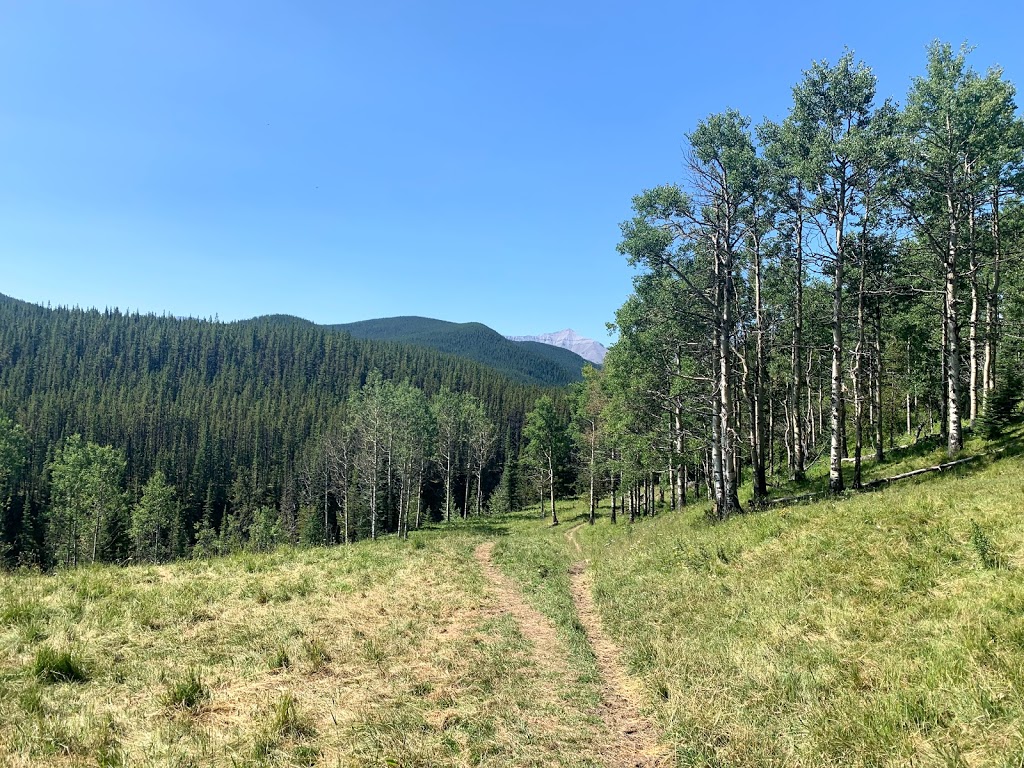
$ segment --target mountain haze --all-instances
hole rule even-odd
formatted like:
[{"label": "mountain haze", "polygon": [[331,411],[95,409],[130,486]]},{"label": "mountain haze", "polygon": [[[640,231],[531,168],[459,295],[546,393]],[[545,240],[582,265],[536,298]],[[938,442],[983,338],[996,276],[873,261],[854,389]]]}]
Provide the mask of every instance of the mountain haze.
[{"label": "mountain haze", "polygon": [[602,344],[592,339],[580,336],[573,329],[565,329],[561,331],[533,336],[508,336],[509,340],[517,342],[534,342],[566,349],[571,351],[590,362],[599,365],[603,363],[608,350]]}]

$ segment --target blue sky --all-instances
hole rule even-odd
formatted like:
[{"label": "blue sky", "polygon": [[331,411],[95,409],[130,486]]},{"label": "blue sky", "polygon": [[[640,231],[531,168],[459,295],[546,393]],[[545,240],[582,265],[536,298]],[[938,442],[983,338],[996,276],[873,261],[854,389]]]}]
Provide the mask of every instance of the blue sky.
[{"label": "blue sky", "polygon": [[606,342],[604,325],[629,293],[632,271],[616,251],[618,223],[629,216],[630,197],[648,186],[680,179],[682,137],[704,116],[732,106],[758,120],[783,117],[800,74],[815,59],[836,60],[846,45],[877,72],[880,96],[904,97],[911,77],[924,72],[925,47],[932,39],[973,43],[976,70],[999,64],[1018,86],[1024,79],[1024,54],[1018,40],[1024,15],[1015,2],[702,3],[378,2],[7,2],[0,4],[0,292],[34,302],[235,319],[284,312],[324,323],[406,314],[485,323],[508,335],[570,328]]}]

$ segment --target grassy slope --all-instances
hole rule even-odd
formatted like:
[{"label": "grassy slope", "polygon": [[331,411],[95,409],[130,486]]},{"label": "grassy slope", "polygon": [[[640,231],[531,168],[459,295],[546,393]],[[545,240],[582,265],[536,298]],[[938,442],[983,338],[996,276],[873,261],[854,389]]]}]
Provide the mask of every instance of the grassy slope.
[{"label": "grassy slope", "polygon": [[[925,467],[933,467],[950,461],[945,444],[938,435],[925,436],[909,446],[889,446],[881,463],[874,461],[873,447],[866,446],[862,458],[862,483],[865,484]],[[774,487],[769,481],[769,498],[800,497],[809,494],[826,495],[829,487],[829,458],[826,445],[824,452],[807,466],[806,478],[803,482],[777,481]],[[1018,453],[1024,443],[1024,436],[1018,429],[1002,441],[991,442],[968,432],[959,458],[988,454],[992,451]],[[848,492],[852,489],[854,466],[851,459],[843,461],[844,482]],[[741,489],[741,503],[748,503],[752,496],[752,486],[748,484]],[[780,457],[784,464],[786,457]]]},{"label": "grassy slope", "polygon": [[[978,471],[911,481],[879,493],[759,513],[710,525],[700,507],[634,525],[584,527],[578,534],[596,574],[595,595],[610,633],[621,643],[630,668],[644,680],[652,706],[676,747],[679,765],[951,765],[1020,766],[1024,760],[1024,535],[1024,460],[1011,456]],[[930,455],[896,461],[900,471],[934,460]]]},{"label": "grassy slope", "polygon": [[[576,557],[563,533],[585,515],[579,503],[562,511],[564,525],[553,530],[531,514],[422,534],[411,544],[389,540],[330,550],[294,551],[156,568],[88,569],[53,576],[0,576],[0,723],[0,764],[118,764],[265,764],[588,765],[601,734],[592,714],[597,673],[570,599],[566,569]],[[630,524],[583,526],[576,532],[595,575],[595,593],[607,628],[644,684],[649,708],[675,746],[678,765],[820,765],[1019,766],[1024,758],[1024,517],[1024,459],[1009,455],[991,464],[847,499],[769,510],[710,525],[701,505]],[[568,675],[543,678],[514,623],[495,614],[470,551],[483,538],[497,539],[496,560],[559,628]],[[72,650],[85,661],[91,679],[84,683],[45,683],[32,670],[43,647]],[[211,697],[193,713],[169,700],[191,667],[199,670]],[[914,450],[871,472],[891,474],[935,461],[928,451]],[[294,697],[295,724],[288,716],[287,696]],[[273,670],[284,652],[290,665]]]},{"label": "grassy slope", "polygon": [[[46,576],[19,573],[0,577],[0,765],[402,765],[587,766],[599,725],[586,706],[594,701],[593,686],[578,676],[545,673],[532,662],[531,648],[512,620],[498,612],[471,555],[473,544],[496,531],[463,529],[444,535],[423,534],[411,543],[391,539],[329,550],[289,550],[162,567],[92,568]],[[48,681],[34,669],[43,649],[69,653],[85,667],[85,682]]]}]

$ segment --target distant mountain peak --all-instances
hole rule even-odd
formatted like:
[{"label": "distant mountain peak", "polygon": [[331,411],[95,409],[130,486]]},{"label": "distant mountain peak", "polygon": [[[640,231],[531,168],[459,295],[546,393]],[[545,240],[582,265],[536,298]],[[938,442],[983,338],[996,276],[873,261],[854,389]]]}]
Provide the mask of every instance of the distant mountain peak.
[{"label": "distant mountain peak", "polygon": [[457,323],[415,316],[400,316],[327,326],[336,330],[344,331],[356,338],[396,342],[431,348],[444,353],[466,358],[490,367],[517,381],[542,386],[561,386],[581,379],[583,369],[587,361],[570,349],[541,343],[515,343],[486,325],[477,322]]},{"label": "distant mountain peak", "polygon": [[567,349],[587,360],[598,365],[602,365],[608,350],[598,341],[578,335],[571,327],[560,331],[532,336],[508,336],[509,340],[518,342],[529,341],[542,343]]}]

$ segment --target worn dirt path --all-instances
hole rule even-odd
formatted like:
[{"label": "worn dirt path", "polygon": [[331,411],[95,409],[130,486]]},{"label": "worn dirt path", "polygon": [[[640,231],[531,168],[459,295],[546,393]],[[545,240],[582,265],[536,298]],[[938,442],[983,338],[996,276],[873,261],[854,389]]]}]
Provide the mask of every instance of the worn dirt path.
[{"label": "worn dirt path", "polygon": [[523,635],[533,642],[536,657],[539,663],[548,668],[566,666],[560,654],[561,646],[556,629],[549,619],[525,602],[519,590],[494,564],[492,558],[494,542],[485,542],[476,548],[474,554],[492,588],[498,596],[496,613],[509,613],[515,618]]},{"label": "worn dirt path", "polygon": [[[592,596],[591,582],[586,569],[586,561],[581,559],[570,567],[570,588],[579,619],[595,655],[597,666],[602,676],[601,699],[602,716],[610,732],[617,736],[616,760],[609,765],[637,768],[660,768],[674,764],[671,749],[658,741],[659,731],[651,721],[640,713],[643,697],[636,683],[627,673],[621,661],[619,648],[604,632],[598,610]],[[583,522],[567,530],[565,534],[575,553],[582,558],[583,552],[576,535]]]},{"label": "worn dirt path", "polygon": [[[651,722],[638,713],[640,698],[621,665],[617,648],[603,632],[585,573],[585,563],[581,560],[570,569],[571,592],[580,620],[593,649],[601,676],[599,715],[605,724],[609,737],[606,743],[600,745],[597,757],[609,768],[662,768],[672,764],[670,751],[657,741],[657,731]],[[559,658],[561,647],[553,622],[526,603],[519,590],[494,564],[492,558],[494,542],[486,542],[476,547],[475,556],[498,598],[499,610],[511,614],[516,620],[523,634],[533,642],[539,663],[550,668],[565,662]],[[582,551],[571,529],[565,534],[578,553]]]}]

